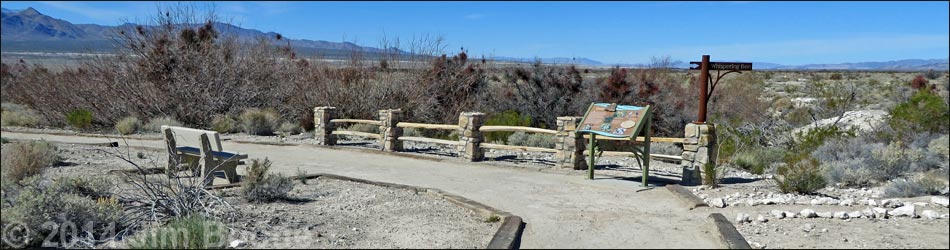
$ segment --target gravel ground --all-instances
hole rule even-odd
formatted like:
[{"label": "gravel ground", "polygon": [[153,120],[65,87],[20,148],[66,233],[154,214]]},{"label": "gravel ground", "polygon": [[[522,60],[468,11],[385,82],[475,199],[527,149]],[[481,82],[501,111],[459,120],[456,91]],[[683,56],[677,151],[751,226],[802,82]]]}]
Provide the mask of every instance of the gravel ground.
[{"label": "gravel ground", "polygon": [[[246,240],[248,248],[485,248],[500,225],[500,221],[490,222],[472,212],[438,197],[406,190],[330,179],[319,178],[310,180],[305,184],[298,183],[291,192],[292,200],[265,204],[246,203],[238,196],[240,189],[223,190],[222,195],[241,212],[240,222],[229,223],[229,227],[235,228],[231,239]],[[148,150],[72,144],[56,144],[62,158],[61,163],[44,171],[43,176],[52,179],[64,177],[110,176],[111,170],[129,170],[135,167],[116,156],[121,155],[147,168],[163,166],[166,160],[163,152],[156,150]]]},{"label": "gravel ground", "polygon": [[[331,179],[318,178],[307,181],[307,185],[297,185],[292,192],[293,201],[264,204],[248,204],[235,195],[226,199],[242,211],[247,211],[240,220],[247,221],[239,226],[237,238],[249,242],[248,248],[485,248],[502,222],[490,222],[470,211],[457,206],[441,198],[413,191],[371,185]],[[226,191],[233,194],[240,191],[235,189]]]}]

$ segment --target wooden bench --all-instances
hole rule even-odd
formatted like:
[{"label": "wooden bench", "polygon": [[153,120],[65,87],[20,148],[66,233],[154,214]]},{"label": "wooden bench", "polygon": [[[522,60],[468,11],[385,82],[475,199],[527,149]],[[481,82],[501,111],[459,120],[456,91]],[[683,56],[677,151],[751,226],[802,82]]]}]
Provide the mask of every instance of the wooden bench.
[{"label": "wooden bench", "polygon": [[182,167],[186,167],[191,170],[194,176],[200,176],[206,184],[211,184],[213,178],[212,173],[222,171],[229,183],[239,182],[236,170],[237,165],[244,163],[240,160],[247,159],[249,155],[223,151],[219,133],[212,131],[172,126],[161,126],[169,156],[166,172],[169,176]]}]

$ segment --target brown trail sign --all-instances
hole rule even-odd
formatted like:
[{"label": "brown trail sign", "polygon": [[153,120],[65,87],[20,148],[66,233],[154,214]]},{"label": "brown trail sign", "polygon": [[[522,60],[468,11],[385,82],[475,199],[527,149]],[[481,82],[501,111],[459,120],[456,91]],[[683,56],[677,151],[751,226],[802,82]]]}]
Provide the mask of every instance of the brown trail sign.
[{"label": "brown trail sign", "polygon": [[[741,73],[741,71],[752,71],[752,63],[734,62],[710,62],[710,55],[703,55],[701,62],[690,61],[690,64],[700,65],[697,67],[690,67],[689,70],[700,70],[700,81],[702,81],[700,85],[700,98],[698,118],[695,124],[704,124],[706,121],[708,99],[722,77],[730,73]],[[709,71],[710,69],[717,70],[717,76],[714,82],[712,80]],[[711,87],[710,82],[712,82]]]}]

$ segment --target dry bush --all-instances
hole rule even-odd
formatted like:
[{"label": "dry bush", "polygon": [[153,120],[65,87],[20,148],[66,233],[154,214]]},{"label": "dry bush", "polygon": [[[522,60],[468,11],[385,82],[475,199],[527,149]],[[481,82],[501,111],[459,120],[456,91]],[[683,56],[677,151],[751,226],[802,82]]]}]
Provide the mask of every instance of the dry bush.
[{"label": "dry bush", "polygon": [[39,174],[47,167],[51,166],[60,160],[56,147],[50,143],[45,141],[29,141],[27,142],[15,142],[5,147],[2,151],[2,169],[6,180],[19,181],[31,176]]},{"label": "dry bush", "polygon": [[235,133],[240,131],[241,124],[235,119],[225,115],[215,115],[212,120],[212,130],[221,133]]},{"label": "dry bush", "polygon": [[293,189],[294,184],[292,178],[283,176],[279,174],[269,173],[270,168],[272,164],[266,157],[262,162],[257,159],[251,159],[247,171],[247,175],[243,181],[242,188],[244,196],[247,201],[259,203],[265,203],[288,198],[287,193]]},{"label": "dry bush", "polygon": [[549,66],[536,61],[529,69],[520,68],[506,69],[501,79],[502,83],[491,88],[491,94],[488,98],[484,111],[493,114],[512,111],[522,114],[529,115],[533,122],[527,126],[550,128],[556,128],[556,118],[560,116],[581,116],[588,106],[594,99],[585,85],[583,78],[575,66]]},{"label": "dry bush", "polygon": [[290,122],[284,122],[279,126],[278,131],[279,131],[285,135],[293,135],[301,133],[301,127],[297,124]]},{"label": "dry bush", "polygon": [[193,215],[185,217],[177,218],[160,227],[143,231],[139,237],[130,241],[129,247],[133,249],[215,249],[224,248],[228,243],[228,230],[227,226],[213,218],[208,218],[197,215]]},{"label": "dry bush", "polygon": [[120,120],[115,124],[115,128],[118,133],[122,135],[127,135],[135,133],[139,131],[142,125],[138,118],[130,116]]},{"label": "dry bush", "polygon": [[161,126],[182,126],[182,124],[172,117],[165,116],[163,117],[158,117],[150,119],[148,123],[143,127],[143,130],[149,132],[161,132]]},{"label": "dry bush", "polygon": [[599,88],[597,101],[602,102],[610,102],[622,104],[644,105],[648,104],[653,106],[653,128],[655,136],[664,136],[677,137],[682,136],[682,128],[695,117],[696,103],[698,99],[698,92],[694,81],[686,81],[672,77],[671,63],[668,57],[662,58],[652,58],[650,63],[643,68],[631,69],[614,68],[608,77],[600,79],[596,83]]},{"label": "dry bush", "polygon": [[244,111],[240,116],[240,118],[243,130],[248,134],[255,135],[273,135],[273,133],[278,127],[280,118],[275,111],[256,109],[252,108]]},{"label": "dry bush", "polygon": [[0,108],[0,125],[5,126],[24,126],[26,127],[38,125],[41,118],[36,112],[36,111],[22,105],[4,102]]}]

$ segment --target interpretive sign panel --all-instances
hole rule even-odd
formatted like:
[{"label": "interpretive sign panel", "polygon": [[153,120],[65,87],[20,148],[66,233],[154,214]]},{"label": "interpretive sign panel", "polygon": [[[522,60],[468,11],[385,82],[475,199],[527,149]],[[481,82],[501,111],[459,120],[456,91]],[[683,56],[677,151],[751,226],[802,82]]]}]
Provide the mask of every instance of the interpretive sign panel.
[{"label": "interpretive sign panel", "polygon": [[640,107],[642,106],[619,105],[607,103],[592,103],[582,120],[578,128],[578,132],[585,133],[591,133],[603,136],[618,138],[629,138],[637,135],[642,123],[649,114],[649,110],[650,106]]}]

